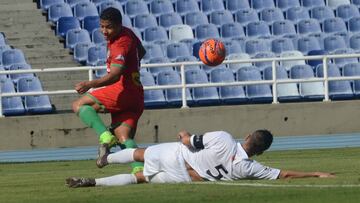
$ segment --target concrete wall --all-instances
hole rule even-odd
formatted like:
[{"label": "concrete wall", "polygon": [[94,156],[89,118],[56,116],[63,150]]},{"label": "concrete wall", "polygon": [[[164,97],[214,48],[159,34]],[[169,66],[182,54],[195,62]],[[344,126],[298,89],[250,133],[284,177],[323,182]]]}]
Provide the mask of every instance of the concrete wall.
[{"label": "concrete wall", "polygon": [[[265,128],[271,130],[275,136],[282,136],[328,134],[360,132],[359,117],[360,119],[360,101],[327,102],[278,104],[254,105],[224,106],[191,108],[187,109],[174,109],[146,110],[140,120],[136,140],[140,143],[159,142],[172,141],[176,140],[176,134],[179,130],[184,129],[194,133],[203,133],[207,131],[218,130],[225,130],[231,133],[238,138],[242,138],[248,133],[260,128]],[[97,144],[97,138],[92,130],[85,127],[73,113],[63,114],[0,118],[0,150],[12,150],[42,148],[84,146],[92,146]],[[105,121],[109,123],[109,116],[104,116]]]}]

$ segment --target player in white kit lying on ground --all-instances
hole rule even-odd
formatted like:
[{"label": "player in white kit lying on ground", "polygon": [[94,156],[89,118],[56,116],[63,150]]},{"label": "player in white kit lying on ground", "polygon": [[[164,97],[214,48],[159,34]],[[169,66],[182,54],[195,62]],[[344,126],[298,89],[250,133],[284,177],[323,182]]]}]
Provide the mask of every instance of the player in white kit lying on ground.
[{"label": "player in white kit lying on ground", "polygon": [[274,179],[293,178],[316,177],[323,178],[334,177],[332,173],[316,172],[306,172],[282,170],[265,166],[254,160],[249,158],[255,155],[259,155],[269,148],[273,140],[272,134],[266,130],[258,130],[247,136],[242,144],[238,142],[228,133],[223,131],[209,132],[202,135],[192,135],[185,131],[181,131],[178,135],[181,142],[167,143],[151,146],[145,149],[126,149],[110,154],[108,152],[97,160],[98,166],[102,167],[110,164],[129,163],[135,161],[144,162],[144,171],[133,174],[123,174],[96,179],[92,178],[81,178],[71,177],[66,179],[66,184],[70,187],[111,186],[123,185],[141,183],[175,183],[197,181],[228,181],[244,179]]}]

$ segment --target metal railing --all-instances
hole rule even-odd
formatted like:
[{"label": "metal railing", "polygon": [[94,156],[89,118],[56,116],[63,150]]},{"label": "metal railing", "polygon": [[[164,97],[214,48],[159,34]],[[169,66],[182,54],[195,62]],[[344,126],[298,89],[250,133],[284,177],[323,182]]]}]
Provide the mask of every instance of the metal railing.
[{"label": "metal railing", "polygon": [[[294,83],[324,82],[324,101],[330,101],[329,96],[329,87],[328,85],[329,81],[359,80],[360,76],[343,77],[333,77],[329,78],[327,72],[329,59],[346,58],[359,58],[360,54],[347,54],[345,55],[331,55],[309,56],[278,58],[247,59],[241,60],[226,60],[222,63],[227,64],[247,63],[264,62],[272,62],[272,80],[251,81],[231,82],[212,83],[192,84],[186,84],[185,67],[193,65],[202,65],[202,62],[179,62],[173,63],[151,64],[142,64],[142,68],[157,68],[173,66],[174,67],[180,67],[181,80],[181,84],[175,85],[144,86],[144,90],[157,90],[181,88],[182,90],[182,108],[187,108],[186,91],[187,88],[205,87],[214,87],[247,85],[264,84],[268,84],[272,85],[273,104],[279,104],[277,94],[277,84]],[[276,71],[277,62],[284,61],[295,61],[297,60],[322,60],[324,76],[321,78],[313,77],[315,78],[299,79],[284,79],[278,80],[276,77]],[[50,68],[40,69],[16,70],[0,71],[0,75],[5,74],[35,73],[63,72],[82,71],[88,71],[89,80],[93,80],[93,71],[106,68],[103,66],[94,67],[90,66],[85,67]],[[53,91],[29,92],[4,93],[0,92],[0,103],[1,105],[2,97],[30,96],[31,95],[53,95],[74,94],[78,93],[74,90],[57,90]],[[0,116],[3,116],[2,111],[2,104],[0,107]]]}]

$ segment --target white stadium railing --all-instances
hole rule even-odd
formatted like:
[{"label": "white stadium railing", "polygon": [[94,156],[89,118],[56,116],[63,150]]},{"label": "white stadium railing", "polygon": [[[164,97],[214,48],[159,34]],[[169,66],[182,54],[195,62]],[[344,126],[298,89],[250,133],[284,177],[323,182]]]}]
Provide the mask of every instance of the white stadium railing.
[{"label": "white stadium railing", "polygon": [[[146,86],[144,86],[144,90],[171,89],[182,88],[182,108],[188,108],[186,97],[186,88],[207,87],[234,86],[241,85],[270,84],[272,85],[273,103],[275,104],[279,103],[277,95],[277,84],[291,83],[324,82],[324,101],[330,101],[329,96],[328,81],[353,80],[360,80],[360,76],[343,77],[333,77],[329,78],[327,74],[327,66],[329,59],[346,58],[359,58],[360,54],[347,54],[345,55],[331,55],[309,56],[296,57],[276,58],[249,59],[243,60],[224,60],[224,64],[248,63],[261,62],[272,62],[272,80],[252,81],[235,82],[225,83],[216,83],[194,84],[186,84],[185,73],[186,66],[195,65],[202,65],[202,62],[181,62],[173,63],[151,64],[142,64],[141,68],[157,68],[173,66],[174,67],[180,67],[181,80],[181,84],[177,85]],[[319,60],[321,59],[324,65],[323,66],[324,77],[320,78],[296,79],[285,79],[277,80],[276,75],[276,68],[277,62],[284,61],[309,60]],[[63,72],[82,71],[88,71],[89,80],[93,80],[93,71],[106,68],[103,66],[98,66],[94,67],[90,66],[85,66],[83,67],[51,68],[23,70],[14,70],[0,71],[0,75],[5,74],[35,73]],[[74,90],[57,90],[53,91],[29,92],[4,93],[0,92],[0,104],[3,97],[28,96],[33,95],[53,95],[74,94],[78,93]],[[2,111],[2,105],[0,105],[0,116],[3,116]]]}]

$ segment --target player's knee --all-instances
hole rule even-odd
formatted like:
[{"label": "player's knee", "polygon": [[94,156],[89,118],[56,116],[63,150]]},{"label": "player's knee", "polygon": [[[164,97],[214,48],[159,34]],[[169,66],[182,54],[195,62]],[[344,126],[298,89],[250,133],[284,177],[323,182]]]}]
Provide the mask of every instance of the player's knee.
[{"label": "player's knee", "polygon": [[145,149],[139,148],[134,151],[134,155],[132,156],[134,156],[134,160],[140,162],[144,162],[144,155]]},{"label": "player's knee", "polygon": [[80,108],[80,105],[78,101],[74,101],[72,104],[72,109],[74,113],[78,113]]}]

